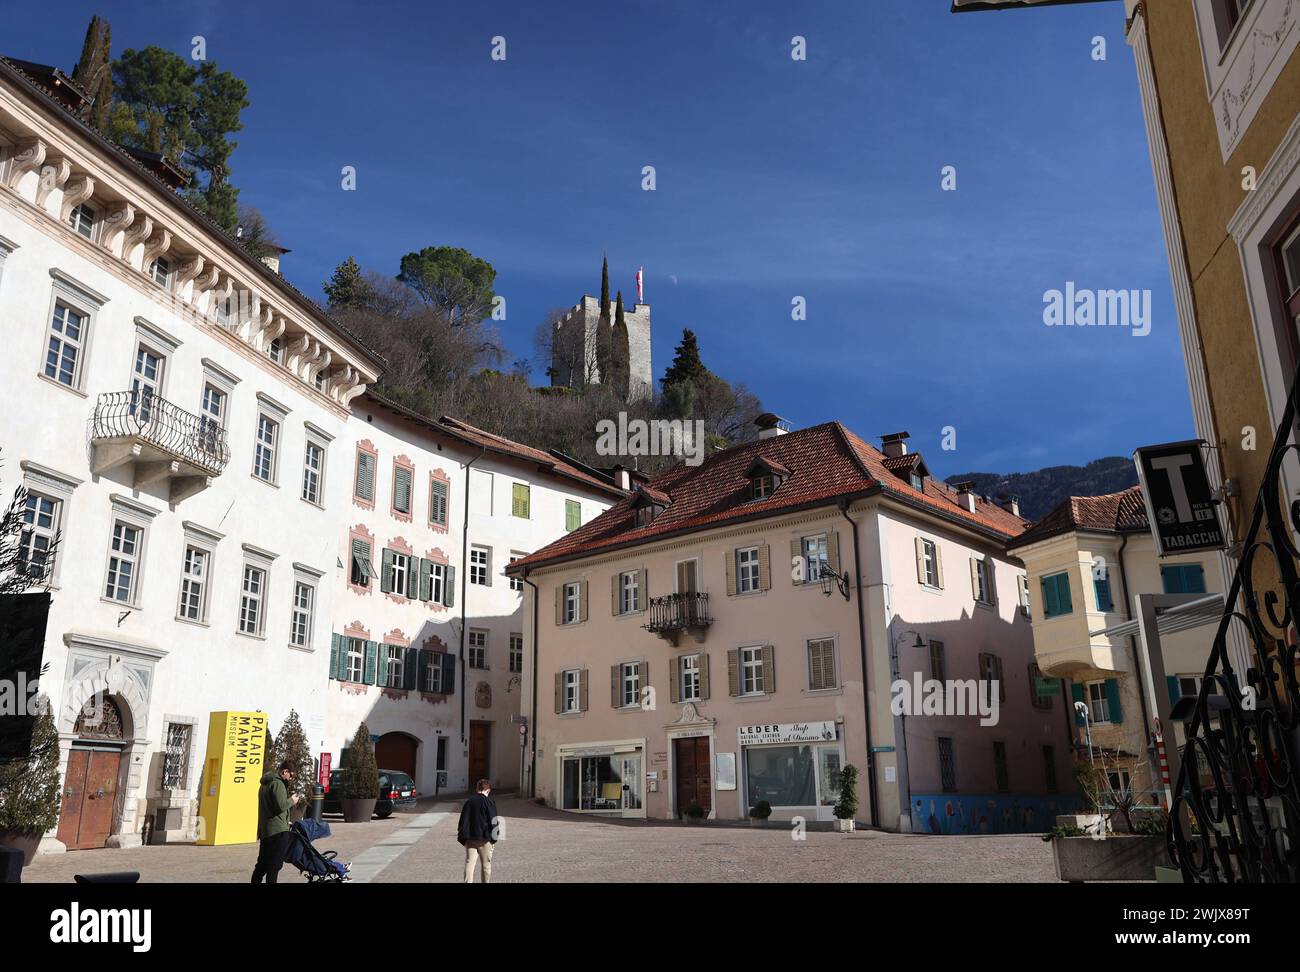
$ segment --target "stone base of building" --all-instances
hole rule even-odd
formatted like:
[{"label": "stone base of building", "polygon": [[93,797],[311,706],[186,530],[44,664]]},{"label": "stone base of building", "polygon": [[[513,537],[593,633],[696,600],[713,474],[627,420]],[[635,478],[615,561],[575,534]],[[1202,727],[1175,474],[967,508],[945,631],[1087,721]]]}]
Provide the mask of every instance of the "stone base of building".
[{"label": "stone base of building", "polygon": [[40,842],[37,849],[37,855],[50,854],[59,854],[66,853],[67,849],[66,845],[55,837],[44,837]]}]

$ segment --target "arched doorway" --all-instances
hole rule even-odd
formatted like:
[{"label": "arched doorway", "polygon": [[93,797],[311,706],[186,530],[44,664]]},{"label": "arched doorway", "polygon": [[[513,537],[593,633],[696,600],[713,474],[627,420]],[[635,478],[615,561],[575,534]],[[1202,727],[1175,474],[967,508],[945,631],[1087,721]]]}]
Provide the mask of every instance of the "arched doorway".
[{"label": "arched doorway", "polygon": [[381,736],[376,744],[375,751],[377,765],[380,770],[396,770],[404,772],[414,780],[416,775],[418,740],[414,737],[402,732],[390,732]]},{"label": "arched doorway", "polygon": [[106,696],[96,696],[87,702],[78,715],[64,779],[57,837],[70,850],[104,847],[112,833],[117,810],[123,755],[126,743],[124,720],[117,702]]}]

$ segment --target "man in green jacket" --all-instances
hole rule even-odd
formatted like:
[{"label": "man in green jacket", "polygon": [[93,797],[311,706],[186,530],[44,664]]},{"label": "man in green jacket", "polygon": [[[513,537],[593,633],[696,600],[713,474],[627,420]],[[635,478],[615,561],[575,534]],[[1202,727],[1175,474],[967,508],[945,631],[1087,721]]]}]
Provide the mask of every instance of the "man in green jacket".
[{"label": "man in green jacket", "polygon": [[295,793],[291,798],[288,792],[288,784],[292,783],[295,774],[291,764],[287,760],[279,765],[278,772],[269,771],[263,775],[258,796],[259,821],[258,826],[259,852],[251,883],[261,883],[264,876],[267,883],[277,883],[278,873],[282,867],[291,842],[289,815],[290,808],[299,802],[299,796]]}]

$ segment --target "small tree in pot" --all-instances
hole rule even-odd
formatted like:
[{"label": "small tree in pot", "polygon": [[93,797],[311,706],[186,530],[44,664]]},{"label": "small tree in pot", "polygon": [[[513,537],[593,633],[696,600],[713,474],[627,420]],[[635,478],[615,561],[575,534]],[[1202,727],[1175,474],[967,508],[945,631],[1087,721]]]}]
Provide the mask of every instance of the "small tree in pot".
[{"label": "small tree in pot", "polygon": [[290,813],[292,820],[301,820],[309,807],[315,779],[315,765],[305,733],[296,710],[291,710],[280,732],[274,739],[270,749],[269,766],[278,767],[282,761],[288,761],[294,769],[294,779],[289,788],[290,796],[297,794],[300,798],[299,803],[292,807]]},{"label": "small tree in pot", "polygon": [[341,786],[341,800],[346,822],[367,822],[371,819],[379,793],[378,772],[371,735],[367,724],[362,722],[355,733],[348,751],[347,763],[343,768]]},{"label": "small tree in pot", "polygon": [[696,800],[692,800],[685,809],[685,815],[688,823],[700,824],[706,818],[707,812]]},{"label": "small tree in pot", "polygon": [[751,826],[757,826],[761,827],[766,826],[771,815],[772,811],[771,804],[767,800],[763,800],[756,803],[749,811],[749,818]]},{"label": "small tree in pot", "polygon": [[833,814],[839,821],[840,832],[853,833],[855,825],[855,816],[859,807],[859,802],[856,793],[856,785],[857,773],[856,767],[850,764],[843,767],[839,773],[839,799],[833,808]]},{"label": "small tree in pot", "polygon": [[59,773],[59,743],[56,725],[47,700],[43,696],[38,699],[43,708],[35,720],[30,751],[26,758],[0,761],[0,845],[20,848],[24,854],[24,866],[29,865],[34,857],[41,837],[58,823],[61,787]]}]

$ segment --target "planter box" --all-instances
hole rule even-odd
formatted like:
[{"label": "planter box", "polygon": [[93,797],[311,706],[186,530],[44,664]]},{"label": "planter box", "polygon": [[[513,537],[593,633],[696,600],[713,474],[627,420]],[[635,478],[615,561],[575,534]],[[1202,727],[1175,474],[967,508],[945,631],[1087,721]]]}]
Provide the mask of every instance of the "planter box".
[{"label": "planter box", "polygon": [[345,799],[341,800],[345,823],[370,822],[374,810],[376,799]]},{"label": "planter box", "polygon": [[752,827],[767,827],[769,822],[769,818],[765,817],[760,818],[758,817],[749,817],[749,825]]},{"label": "planter box", "polygon": [[15,848],[23,854],[23,867],[30,866],[35,856],[43,835],[38,831],[0,831],[0,846],[6,846]]},{"label": "planter box", "polygon": [[1102,839],[1085,837],[1054,837],[1052,843],[1056,872],[1059,880],[1077,883],[1088,881],[1155,881],[1157,866],[1168,865],[1167,846],[1164,836],[1112,836]]},{"label": "planter box", "polygon": [[842,819],[836,818],[837,830],[842,833],[851,833],[855,832],[855,820],[852,818]]},{"label": "planter box", "polygon": [[1055,821],[1057,826],[1074,827],[1083,830],[1089,834],[1100,833],[1104,826],[1109,834],[1114,828],[1108,823],[1105,816],[1101,814],[1086,814],[1082,813],[1057,815]]}]

